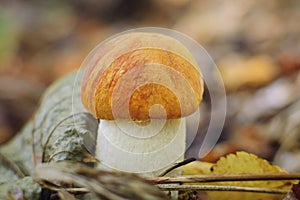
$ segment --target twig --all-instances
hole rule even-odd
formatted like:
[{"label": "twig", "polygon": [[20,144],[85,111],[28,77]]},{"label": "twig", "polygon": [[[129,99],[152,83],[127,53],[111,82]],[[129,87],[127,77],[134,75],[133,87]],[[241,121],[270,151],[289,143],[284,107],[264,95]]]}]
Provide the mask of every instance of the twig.
[{"label": "twig", "polygon": [[57,185],[51,182],[39,180],[35,180],[44,188],[46,188],[50,190],[58,192],[59,191],[64,190],[70,193],[71,194],[76,194],[74,195],[81,194],[85,194],[91,192],[88,189],[84,188],[68,188]]},{"label": "twig", "polygon": [[1,156],[3,160],[13,169],[20,178],[24,178],[25,176],[24,174],[18,166],[19,165],[17,165],[10,159],[6,156],[4,154],[0,153],[0,158]]},{"label": "twig", "polygon": [[235,186],[226,186],[206,185],[159,185],[158,187],[163,190],[167,190],[170,191],[174,190],[178,191],[191,190],[195,190],[214,191],[229,191],[248,192],[261,193],[280,194],[285,194],[289,192],[285,190],[276,189],[258,188],[251,187]]},{"label": "twig", "polygon": [[223,174],[209,175],[191,175],[187,176],[169,177],[162,177],[148,178],[146,179],[154,184],[162,184],[166,183],[170,184],[174,183],[186,183],[207,182],[216,182],[237,181],[261,181],[274,180],[272,181],[281,180],[300,180],[300,173],[295,173],[297,174],[235,174],[227,175]]},{"label": "twig", "polygon": [[[286,190],[277,189],[259,188],[250,187],[238,186],[226,186],[206,185],[157,185],[161,190],[176,191],[194,190],[211,191],[228,191],[249,192],[259,193],[280,194],[285,194],[289,192]],[[71,194],[83,194],[91,192],[88,189],[84,188],[64,188],[52,184],[46,183],[41,184],[41,182],[39,183],[45,188],[51,189],[51,190],[55,191],[59,191],[64,190],[70,193]]]},{"label": "twig", "polygon": [[[249,192],[260,193],[281,194],[285,194],[289,192],[285,190],[276,189],[258,188],[249,187],[237,186],[226,186],[206,185],[159,185],[158,187],[162,190],[174,191],[174,190],[178,191],[191,190],[214,191],[230,191]],[[84,188],[68,188],[56,187],[44,184],[43,187],[46,188],[50,189],[54,191],[59,191],[64,190],[70,193],[71,194],[85,194],[90,192],[88,189]]]},{"label": "twig", "polygon": [[180,167],[190,163],[196,160],[196,158],[189,158],[181,162],[177,163],[176,163],[172,166],[159,175],[159,177],[164,176],[173,170]]}]

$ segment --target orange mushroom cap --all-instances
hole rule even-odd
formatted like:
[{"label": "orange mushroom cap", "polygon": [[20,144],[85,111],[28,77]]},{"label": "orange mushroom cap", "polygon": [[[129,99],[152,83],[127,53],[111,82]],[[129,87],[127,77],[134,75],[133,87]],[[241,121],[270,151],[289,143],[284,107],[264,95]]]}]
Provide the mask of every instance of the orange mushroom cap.
[{"label": "orange mushroom cap", "polygon": [[[128,33],[114,38],[94,49],[91,55],[85,61],[83,65],[86,67],[82,82],[81,98],[83,104],[91,114],[97,118],[109,120],[120,119],[131,119],[137,121],[146,121],[151,118],[160,119],[174,119],[184,117],[189,115],[196,111],[201,102],[203,93],[203,82],[201,73],[191,53],[179,42],[173,38],[162,34],[138,32],[140,33]],[[158,104],[164,108],[164,112],[152,106]]]}]

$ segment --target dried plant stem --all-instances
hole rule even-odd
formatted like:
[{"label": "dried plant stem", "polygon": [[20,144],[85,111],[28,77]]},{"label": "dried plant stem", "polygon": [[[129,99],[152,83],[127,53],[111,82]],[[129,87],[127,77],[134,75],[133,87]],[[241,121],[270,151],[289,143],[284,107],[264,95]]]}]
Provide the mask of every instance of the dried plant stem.
[{"label": "dried plant stem", "polygon": [[165,176],[167,174],[173,170],[177,168],[187,164],[191,162],[196,161],[196,158],[189,158],[181,162],[175,164],[169,168],[164,171],[164,172],[159,175],[159,177]]},{"label": "dried plant stem", "polygon": [[2,157],[2,158],[15,172],[20,178],[24,178],[25,176],[25,175],[22,171],[17,164],[16,164],[9,158],[1,153],[0,152],[0,157]]},{"label": "dried plant stem", "polygon": [[[250,187],[238,186],[227,186],[207,185],[168,185],[160,184],[158,185],[157,185],[161,190],[176,191],[194,190],[211,191],[229,191],[248,192],[259,193],[280,194],[285,194],[289,192],[286,190],[277,189],[259,188]],[[39,183],[45,188],[51,189],[51,190],[55,191],[59,191],[64,190],[70,193],[71,194],[83,194],[91,192],[88,189],[84,188],[64,188],[57,186],[46,184],[47,183],[41,184],[41,182]]]},{"label": "dried plant stem", "polygon": [[279,180],[300,180],[300,173],[295,173],[297,174],[235,174],[227,175],[223,174],[213,175],[191,175],[187,176],[169,177],[160,177],[148,178],[147,180],[153,183],[154,184],[162,184],[166,183],[170,184],[174,183],[184,183],[215,182],[237,181],[265,181],[270,180],[274,181]]},{"label": "dried plant stem", "polygon": [[57,185],[56,185],[53,183],[45,181],[37,180],[38,183],[44,188],[45,188],[49,189],[53,191],[57,191],[58,192],[63,190],[69,192],[71,194],[76,194],[74,195],[81,194],[85,194],[91,192],[88,189],[84,188],[67,188]]},{"label": "dried plant stem", "polygon": [[[276,189],[258,188],[249,187],[237,186],[226,186],[206,185],[160,185],[158,186],[161,190],[176,191],[192,190],[213,191],[228,191],[249,192],[260,193],[281,194],[285,194],[289,192],[285,190]],[[67,188],[55,187],[44,184],[43,186],[54,191],[59,191],[64,190],[70,193],[71,194],[83,194],[91,192],[88,189],[84,188]]]},{"label": "dried plant stem", "polygon": [[289,191],[277,189],[257,188],[252,187],[234,186],[226,186],[206,185],[159,185],[158,187],[163,190],[169,190],[167,191],[174,190],[179,191],[190,190],[194,190],[213,191],[229,191],[248,192],[261,193],[280,194],[285,194]]},{"label": "dried plant stem", "polygon": [[[289,191],[286,190],[278,189],[261,188],[238,186],[202,185],[176,185],[176,183],[189,183],[212,182],[240,181],[265,181],[269,180],[273,181],[282,180],[300,180],[300,174],[242,174],[240,175],[236,174],[234,175],[193,175],[189,176],[169,177],[162,177],[148,178],[147,180],[156,185],[162,190],[166,190],[171,191],[175,190],[179,191],[190,190],[215,191],[228,191],[249,192],[260,193],[281,194],[285,194]],[[64,190],[72,194],[81,194],[88,193],[90,190],[83,188],[62,188],[59,186],[44,183],[43,186],[52,190],[57,191]]]}]

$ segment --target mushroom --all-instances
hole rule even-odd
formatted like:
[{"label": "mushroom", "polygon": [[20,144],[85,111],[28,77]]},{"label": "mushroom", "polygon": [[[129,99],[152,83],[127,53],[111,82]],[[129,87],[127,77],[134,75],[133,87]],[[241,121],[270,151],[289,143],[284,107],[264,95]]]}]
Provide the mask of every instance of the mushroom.
[{"label": "mushroom", "polygon": [[[91,114],[99,120],[96,151],[96,157],[100,162],[99,168],[107,168],[136,173],[146,176],[157,176],[175,163],[183,160],[185,149],[186,130],[185,117],[195,112],[201,103],[203,92],[203,83],[201,73],[191,53],[177,40],[164,34],[145,32],[133,32],[120,35],[101,44],[92,51],[84,62],[85,72],[82,82],[81,95],[82,103]],[[182,172],[178,169],[170,172],[178,176]]]}]

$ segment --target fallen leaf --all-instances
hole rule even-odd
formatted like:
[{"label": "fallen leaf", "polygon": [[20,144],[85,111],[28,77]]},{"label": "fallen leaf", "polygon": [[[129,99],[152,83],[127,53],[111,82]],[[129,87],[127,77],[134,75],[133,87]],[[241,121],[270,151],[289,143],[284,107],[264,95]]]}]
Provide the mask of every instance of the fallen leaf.
[{"label": "fallen leaf", "polygon": [[[238,152],[235,154],[229,154],[225,157],[221,157],[215,164],[198,161],[187,165],[183,169],[184,175],[207,174],[216,174],[260,174],[286,174],[287,172],[283,170],[279,167],[271,164],[267,161],[256,156],[256,155],[244,152]],[[250,192],[242,192],[220,191],[211,191],[206,193],[210,200],[224,200],[222,199],[239,200],[241,199],[246,200],[279,200],[285,196],[281,194],[269,194]],[[241,181],[227,182],[205,183],[200,184],[206,184],[220,186],[232,186],[247,187],[267,189],[279,189],[289,191],[295,181],[273,181]]]},{"label": "fallen leaf", "polygon": [[263,86],[271,82],[278,76],[279,70],[278,66],[274,62],[270,57],[263,55],[259,55],[249,58],[245,58],[239,55],[233,55],[220,60],[219,64],[219,68],[227,91],[234,91],[243,89],[249,87],[253,88]]},{"label": "fallen leaf", "polygon": [[[238,152],[235,154],[230,154],[225,157],[222,157],[211,169],[211,174],[269,174],[288,173],[283,170],[277,166],[271,164],[267,161],[256,156],[256,155],[243,152]],[[208,196],[213,200],[216,199],[223,200],[221,199],[241,200],[239,199],[247,200],[264,199],[269,200],[274,199],[282,199],[285,195],[271,194],[267,194],[244,192],[208,192]],[[249,181],[245,182],[239,181],[237,182],[229,182],[217,183],[217,185],[223,185],[251,187],[259,188],[280,189],[290,190],[292,183],[291,181]]]},{"label": "fallen leaf", "polygon": [[199,161],[195,161],[183,166],[183,175],[191,175],[206,174],[210,173],[210,170],[213,165],[213,163]]}]

